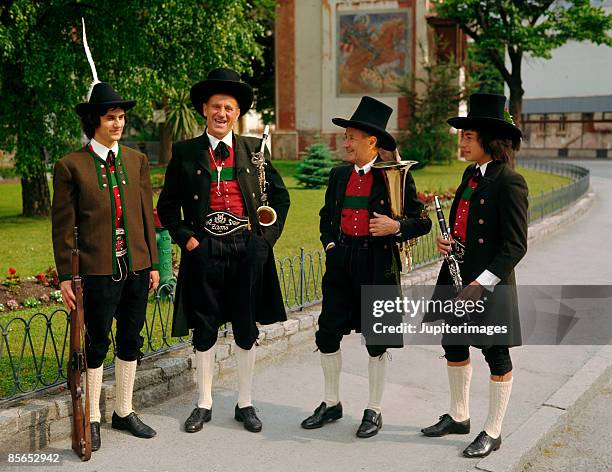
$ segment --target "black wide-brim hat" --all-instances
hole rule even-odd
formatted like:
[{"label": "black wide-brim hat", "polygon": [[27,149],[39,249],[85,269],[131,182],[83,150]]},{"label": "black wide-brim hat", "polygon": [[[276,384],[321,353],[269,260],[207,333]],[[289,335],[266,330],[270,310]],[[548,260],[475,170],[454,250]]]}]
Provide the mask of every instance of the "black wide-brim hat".
[{"label": "black wide-brim hat", "polygon": [[228,68],[218,68],[210,71],[206,80],[196,83],[191,89],[190,94],[191,100],[197,112],[203,116],[203,104],[207,102],[210,97],[215,94],[225,94],[234,97],[238,103],[240,110],[240,116],[244,115],[251,107],[253,100],[253,90],[251,86],[241,81],[240,76],[236,71]]},{"label": "black wide-brim hat", "polygon": [[511,120],[511,118],[506,119],[505,107],[506,99],[504,95],[485,93],[475,93],[470,96],[469,101],[469,111],[467,117],[454,117],[447,120],[447,123],[457,129],[470,129],[486,131],[496,136],[518,140],[522,137],[522,132]]},{"label": "black wide-brim hat", "polygon": [[389,119],[393,111],[391,107],[369,96],[363,96],[357,108],[350,119],[337,118],[333,118],[332,122],[338,126],[345,128],[356,128],[376,137],[377,139],[377,146],[389,151],[394,151],[397,147],[395,139],[385,130]]},{"label": "black wide-brim hat", "polygon": [[99,82],[94,85],[88,102],[78,104],[76,107],[76,112],[81,116],[90,111],[94,111],[103,112],[111,108],[121,108],[125,111],[127,111],[135,106],[136,101],[132,100],[124,100],[107,82]]}]

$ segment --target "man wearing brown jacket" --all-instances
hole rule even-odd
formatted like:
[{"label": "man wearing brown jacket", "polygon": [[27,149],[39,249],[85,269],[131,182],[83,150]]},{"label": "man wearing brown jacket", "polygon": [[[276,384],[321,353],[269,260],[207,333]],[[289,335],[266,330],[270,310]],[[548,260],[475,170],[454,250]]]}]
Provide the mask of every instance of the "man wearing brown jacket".
[{"label": "man wearing brown jacket", "polygon": [[135,101],[123,100],[108,83],[99,82],[94,85],[88,102],[77,105],[76,110],[80,117],[84,132],[90,140],[86,146],[61,158],[55,165],[53,185],[52,229],[55,260],[61,283],[62,298],[67,308],[74,308],[75,298],[71,286],[71,250],[74,246],[73,227],[79,227],[80,268],[83,279],[85,323],[86,327],[87,390],[91,407],[92,450],[100,448],[100,412],[99,403],[102,379],[103,363],[111,343],[109,338],[112,322],[116,318],[116,358],[115,362],[116,392],[115,410],[112,419],[113,428],[128,431],[136,437],[151,438],[157,433],[140,420],[132,409],[132,396],[136,367],[143,341],[140,333],[145,322],[148,293],[156,288],[159,280],[157,247],[154,227],[152,193],[147,159],[142,153],[118,144],[125,124],[125,112],[135,105]]}]

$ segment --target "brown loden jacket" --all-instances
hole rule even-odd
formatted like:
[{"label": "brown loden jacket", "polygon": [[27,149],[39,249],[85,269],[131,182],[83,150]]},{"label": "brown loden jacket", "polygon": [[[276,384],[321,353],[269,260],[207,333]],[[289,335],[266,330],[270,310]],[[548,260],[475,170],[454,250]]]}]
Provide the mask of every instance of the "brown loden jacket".
[{"label": "brown loden jacket", "polygon": [[[85,147],[61,158],[55,165],[53,181],[52,224],[52,235],[55,261],[60,280],[68,280],[71,272],[71,251],[74,246],[74,225],[79,227],[80,275],[112,275],[118,270],[114,251],[115,241],[115,205],[113,193],[109,180],[109,169],[107,163]],[[153,203],[148,162],[146,156],[130,148],[120,145],[116,160],[119,187],[123,205],[123,215],[128,251],[129,270],[134,271],[158,267],[158,257],[153,212]]]}]

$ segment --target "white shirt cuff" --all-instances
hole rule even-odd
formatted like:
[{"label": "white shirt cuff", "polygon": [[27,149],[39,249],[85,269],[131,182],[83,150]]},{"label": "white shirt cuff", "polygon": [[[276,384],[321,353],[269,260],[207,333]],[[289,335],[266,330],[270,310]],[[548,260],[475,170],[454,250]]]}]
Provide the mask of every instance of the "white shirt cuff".
[{"label": "white shirt cuff", "polygon": [[325,251],[327,251],[332,248],[335,247],[335,242],[331,242],[326,246]]},{"label": "white shirt cuff", "polygon": [[480,274],[475,280],[480,284],[485,287],[488,291],[493,292],[495,286],[502,280],[486,269],[485,271]]}]

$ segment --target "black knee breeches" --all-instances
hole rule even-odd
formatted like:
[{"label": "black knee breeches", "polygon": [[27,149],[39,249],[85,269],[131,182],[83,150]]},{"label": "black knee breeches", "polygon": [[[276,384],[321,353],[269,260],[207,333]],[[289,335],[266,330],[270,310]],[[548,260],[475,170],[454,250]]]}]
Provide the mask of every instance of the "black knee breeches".
[{"label": "black knee breeches", "polygon": [[[493,346],[481,349],[490,370],[491,375],[499,376],[504,375],[512,370],[512,363],[509,348],[505,346]],[[467,360],[469,357],[469,346],[459,345],[442,345],[445,352],[445,358],[450,362],[461,362]]]},{"label": "black knee breeches", "polygon": [[128,272],[125,280],[114,281],[112,276],[105,276],[89,275],[84,277],[83,284],[83,291],[86,332],[86,351],[88,367],[96,368],[102,365],[111,344],[110,335],[113,319],[116,318],[116,331],[115,336],[117,357],[125,361],[133,361],[138,359],[144,340],[140,333],[145,324],[150,269],[133,272]]}]

